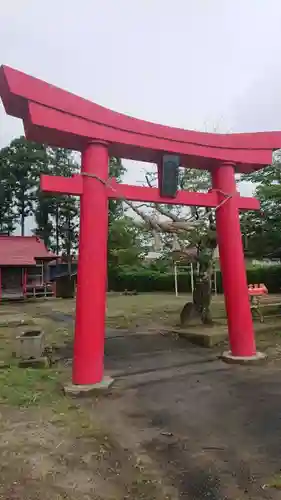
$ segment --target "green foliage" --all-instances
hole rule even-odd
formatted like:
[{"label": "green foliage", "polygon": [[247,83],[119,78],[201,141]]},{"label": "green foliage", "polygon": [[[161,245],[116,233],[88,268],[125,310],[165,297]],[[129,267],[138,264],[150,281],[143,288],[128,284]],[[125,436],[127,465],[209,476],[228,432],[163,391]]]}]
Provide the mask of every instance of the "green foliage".
[{"label": "green foliage", "polygon": [[241,223],[242,231],[244,235],[245,249],[248,255],[259,258],[266,257],[281,247],[281,156],[278,154],[273,164],[262,170],[243,176],[243,180],[251,181],[257,185],[255,195],[260,200],[261,206],[261,211],[250,212],[246,212],[241,215]]},{"label": "green foliage", "polygon": [[210,173],[208,171],[204,170],[188,168],[184,168],[180,170],[180,175],[179,184],[182,189],[187,189],[190,191],[202,192],[206,192],[210,189],[211,185]]},{"label": "green foliage", "polygon": [[[26,218],[33,214],[36,224],[35,233],[42,238],[48,247],[52,247],[59,252],[69,247],[69,241],[73,244],[77,239],[77,233],[73,231],[78,214],[78,202],[74,197],[64,196],[52,196],[41,192],[39,184],[41,173],[68,176],[78,171],[78,165],[72,152],[61,148],[52,148],[28,141],[23,136],[12,141],[10,145],[0,150],[0,176],[1,182],[0,197],[2,202],[0,212],[0,227],[2,231],[13,232],[17,223],[20,222],[21,235],[25,235]],[[68,231],[64,230],[66,221],[68,225]]]},{"label": "green foliage", "polygon": [[[173,291],[174,281],[173,273],[169,272],[165,273],[142,268],[138,270],[124,269],[120,268],[114,274],[109,272],[109,284],[108,286],[109,290],[122,291],[126,289],[131,290],[136,290],[139,292],[166,291]],[[188,275],[183,274],[184,282],[187,276]],[[177,277],[181,280],[181,274]]]},{"label": "green foliage", "polygon": [[[120,159],[115,157],[111,157],[109,163],[109,176],[116,178],[117,182],[121,182],[123,176],[126,170],[122,163]],[[109,202],[109,224],[111,224],[113,220],[122,217],[124,209],[123,202],[117,199],[114,200],[110,199]]]},{"label": "green foliage", "polygon": [[[40,174],[44,174],[68,177],[79,172],[79,165],[73,152],[67,149],[46,147],[26,140],[23,136],[12,141],[9,146],[0,150],[0,232],[13,233],[17,224],[20,223],[22,236],[25,234],[26,218],[33,214],[36,226],[33,233],[42,238],[47,247],[52,249],[58,254],[69,256],[77,251],[78,245],[79,223],[79,198],[72,196],[43,193],[40,188]],[[131,265],[138,262],[141,251],[142,244],[140,231],[134,225],[132,219],[124,214],[124,208],[122,200],[109,200],[109,240],[108,253],[109,267],[120,265]],[[111,158],[109,165],[109,175],[120,181],[126,170],[119,158]],[[99,214],[93,214],[94,218]]]},{"label": "green foliage", "polygon": [[[139,292],[151,292],[155,291],[174,292],[174,273],[171,271],[155,270],[147,268],[118,268],[115,273],[109,272],[109,290],[122,291],[126,289],[131,290],[136,290]],[[270,293],[280,293],[281,287],[281,266],[272,266],[268,267],[258,267],[247,270],[247,279],[249,284],[260,283],[264,283],[267,287]],[[180,293],[191,293],[191,284],[190,273],[185,271],[184,272],[178,271],[178,285]],[[217,287],[218,293],[223,293],[221,272],[217,270]]]},{"label": "green foliage", "polygon": [[47,162],[46,148],[33,142],[27,141],[23,136],[12,141],[9,147],[1,149],[1,175],[5,176],[6,184],[6,188],[9,192],[10,199],[13,201],[14,222],[19,220],[21,229],[21,235],[25,235],[25,221],[26,217],[33,213],[36,188],[40,171],[44,168]]},{"label": "green foliage", "polygon": [[10,170],[8,164],[6,160],[6,156],[2,149],[0,152],[0,233],[6,233],[10,234],[14,231],[16,224],[16,216],[14,211],[13,200],[13,192],[11,186],[12,180]]},{"label": "green foliage", "polygon": [[274,266],[254,268],[247,270],[247,279],[249,284],[260,283],[264,283],[267,287],[270,293],[280,293],[281,287],[281,266],[279,265]]},{"label": "green foliage", "polygon": [[109,228],[108,247],[108,265],[109,269],[116,266],[132,266],[139,262],[142,251],[141,235],[138,226],[137,228],[131,217],[123,216],[112,221]]},{"label": "green foliage", "polygon": [[[143,252],[142,237],[140,229],[137,227],[132,218],[126,215],[126,208],[121,200],[109,200],[109,223],[108,246],[108,266],[109,272],[119,266],[134,265],[140,261],[140,258]],[[109,166],[109,173],[110,177],[114,177],[120,183],[126,170],[119,158],[114,157],[110,159]]]},{"label": "green foliage", "polygon": [[[36,222],[36,234],[41,237],[47,246],[51,248],[57,253],[62,253],[69,255],[77,248],[78,230],[79,201],[76,197],[67,195],[54,195],[43,193],[40,189],[39,178],[37,184],[35,211],[34,213]],[[47,160],[44,171],[39,172],[57,176],[69,177],[79,171],[79,166],[71,150],[60,148],[52,148],[48,147],[46,151],[47,153]]]}]

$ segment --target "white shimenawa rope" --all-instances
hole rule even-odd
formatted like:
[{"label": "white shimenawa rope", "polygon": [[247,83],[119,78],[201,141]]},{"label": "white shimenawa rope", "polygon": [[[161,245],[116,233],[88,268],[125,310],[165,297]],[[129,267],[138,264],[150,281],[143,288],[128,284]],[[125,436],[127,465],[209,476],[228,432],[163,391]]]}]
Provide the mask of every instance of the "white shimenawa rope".
[{"label": "white shimenawa rope", "polygon": [[[98,176],[96,174],[84,172],[81,172],[81,175],[84,176],[96,179],[100,182],[106,187],[110,188],[111,190],[117,194],[117,198],[121,201],[122,201],[131,206],[131,202],[123,196],[118,194],[118,190],[111,185],[111,177],[107,180],[102,179]],[[237,192],[236,192],[232,194],[228,194],[219,189],[213,189],[213,191],[215,191],[221,194],[225,197],[214,209],[216,211],[220,208],[230,199],[236,195],[237,195]]]}]

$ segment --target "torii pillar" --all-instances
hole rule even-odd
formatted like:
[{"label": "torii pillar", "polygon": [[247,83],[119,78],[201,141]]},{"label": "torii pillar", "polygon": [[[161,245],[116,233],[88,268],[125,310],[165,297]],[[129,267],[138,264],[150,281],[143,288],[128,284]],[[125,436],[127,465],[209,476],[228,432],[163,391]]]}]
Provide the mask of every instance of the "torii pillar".
[{"label": "torii pillar", "polygon": [[[135,201],[174,204],[178,205],[215,207],[225,200],[221,207],[216,210],[218,239],[228,320],[230,352],[225,354],[224,359],[234,361],[255,360],[262,356],[256,352],[252,319],[249,302],[239,218],[239,210],[255,210],[259,208],[259,202],[254,198],[241,197],[236,190],[234,163],[217,162],[212,172],[212,188],[209,193],[194,193],[180,190],[175,198],[163,198],[157,188],[143,187],[120,184],[114,179],[108,179],[108,143],[100,141],[95,141],[88,144],[82,152],[81,175],[75,175],[70,178],[43,175],[41,179],[42,191],[78,195],[81,199],[79,254],[73,370],[73,385],[87,388],[106,387],[111,381],[109,377],[103,378],[103,371],[106,298],[107,266],[108,198],[119,198]],[[71,392],[76,389],[71,387]]]},{"label": "torii pillar", "polygon": [[[248,292],[239,219],[239,210],[257,210],[260,202],[253,198],[240,197],[236,190],[235,172],[241,173],[263,168],[272,162],[272,151],[281,148],[281,132],[245,134],[209,134],[158,125],[119,114],[11,68],[3,66],[0,70],[0,95],[7,113],[23,120],[27,139],[83,152],[81,174],[68,178],[42,176],[41,189],[50,192],[73,194],[81,197],[80,233],[76,321],[75,330],[73,376],[73,392],[106,387],[112,382],[103,376],[107,270],[108,198],[121,198],[136,201],[195,206],[216,207],[227,197],[226,201],[216,211],[218,241],[228,322],[230,351],[225,355],[225,360],[237,362],[254,361],[262,357],[256,350]],[[163,198],[157,188],[153,188],[118,184],[114,178],[108,182],[108,156],[114,156],[159,164],[164,154],[178,155],[183,166],[210,170],[212,177],[212,190],[208,193],[199,193],[179,191],[175,198]]]},{"label": "torii pillar", "polygon": [[228,323],[229,342],[230,346],[230,352],[224,353],[223,357],[226,361],[253,360],[260,359],[264,357],[262,353],[256,353],[255,339],[252,316],[249,301],[248,290],[243,247],[239,216],[239,208],[235,177],[235,164],[232,162],[223,162],[216,166],[212,171],[212,187],[218,191],[220,201],[224,200],[223,193],[227,193],[230,197],[216,212],[216,226],[223,286]]},{"label": "torii pillar", "polygon": [[104,365],[104,347],[107,280],[107,247],[108,225],[108,197],[104,185],[98,180],[90,176],[94,174],[106,182],[108,178],[108,148],[106,143],[94,142],[88,145],[82,153],[82,187],[83,193],[80,204],[80,226],[78,271],[75,333],[73,368],[73,383],[80,385],[90,385],[101,384],[107,387],[111,380],[103,377]]}]

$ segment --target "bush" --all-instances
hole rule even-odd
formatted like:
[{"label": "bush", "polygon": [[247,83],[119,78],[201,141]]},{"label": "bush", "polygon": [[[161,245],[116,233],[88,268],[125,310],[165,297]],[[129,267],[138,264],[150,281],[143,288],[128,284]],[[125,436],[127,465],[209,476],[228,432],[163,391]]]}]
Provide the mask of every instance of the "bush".
[{"label": "bush", "polygon": [[[174,276],[173,272],[166,272],[142,268],[138,269],[120,268],[109,270],[108,283],[108,289],[113,291],[136,290],[139,292],[174,292]],[[281,266],[272,266],[270,267],[260,267],[247,270],[247,278],[248,284],[260,283],[264,283],[267,287],[270,293],[281,293]],[[191,285],[190,272],[178,272],[178,288],[180,293],[191,293]],[[217,289],[218,293],[223,293],[221,272],[217,270]]]},{"label": "bush", "polygon": [[259,283],[263,283],[267,286],[269,293],[281,293],[281,266],[275,266],[264,267],[254,268],[247,271],[247,278],[249,284]]},{"label": "bush", "polygon": [[139,292],[166,291],[172,291],[174,286],[174,277],[172,273],[162,273],[158,271],[154,271],[146,269],[141,269],[138,271],[120,271],[113,277],[109,275],[109,289],[116,291],[122,291],[126,289],[131,290],[136,290]]}]

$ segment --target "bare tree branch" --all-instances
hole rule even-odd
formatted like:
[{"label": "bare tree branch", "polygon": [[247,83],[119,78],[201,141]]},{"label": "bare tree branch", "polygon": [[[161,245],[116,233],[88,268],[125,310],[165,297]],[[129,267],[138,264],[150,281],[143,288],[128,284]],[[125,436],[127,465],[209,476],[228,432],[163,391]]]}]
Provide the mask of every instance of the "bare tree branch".
[{"label": "bare tree branch", "polygon": [[163,206],[158,204],[154,204],[155,209],[162,215],[167,217],[171,219],[172,221],[177,222],[182,222],[183,220],[183,219],[177,216],[168,209],[164,208]]},{"label": "bare tree branch", "polygon": [[[175,222],[183,222],[183,219],[174,214],[173,212],[159,204],[155,203],[153,205],[158,212],[162,215],[170,219]],[[153,187],[150,179],[149,178],[148,174],[144,177],[146,177],[146,180],[149,187]]]}]

